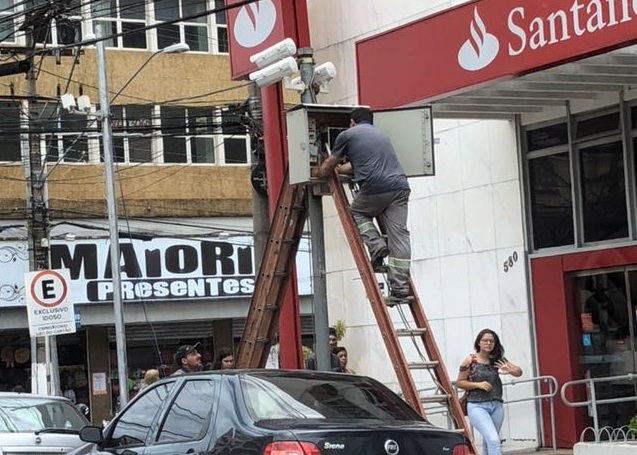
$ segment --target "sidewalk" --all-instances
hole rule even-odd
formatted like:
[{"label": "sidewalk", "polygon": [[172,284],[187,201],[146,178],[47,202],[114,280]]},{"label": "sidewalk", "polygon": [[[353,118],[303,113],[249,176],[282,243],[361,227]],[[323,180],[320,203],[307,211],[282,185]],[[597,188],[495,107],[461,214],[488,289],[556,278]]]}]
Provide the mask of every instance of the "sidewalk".
[{"label": "sidewalk", "polygon": [[527,454],[550,455],[573,455],[573,449],[560,449],[554,450],[550,448],[545,448],[537,449],[535,446],[535,442],[513,441],[505,441],[502,445],[502,454]]}]

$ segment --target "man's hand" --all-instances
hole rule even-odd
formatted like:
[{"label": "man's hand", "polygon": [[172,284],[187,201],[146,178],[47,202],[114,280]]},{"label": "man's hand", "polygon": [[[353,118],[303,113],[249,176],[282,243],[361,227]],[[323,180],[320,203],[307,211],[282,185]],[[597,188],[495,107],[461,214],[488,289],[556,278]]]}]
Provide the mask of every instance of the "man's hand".
[{"label": "man's hand", "polygon": [[348,162],[337,166],[336,170],[339,174],[352,175],[353,175],[353,168],[351,162]]},{"label": "man's hand", "polygon": [[320,166],[315,167],[311,169],[311,176],[319,178],[326,178],[334,171],[337,166],[340,159],[334,156],[335,155],[330,155],[326,160],[322,162]]}]

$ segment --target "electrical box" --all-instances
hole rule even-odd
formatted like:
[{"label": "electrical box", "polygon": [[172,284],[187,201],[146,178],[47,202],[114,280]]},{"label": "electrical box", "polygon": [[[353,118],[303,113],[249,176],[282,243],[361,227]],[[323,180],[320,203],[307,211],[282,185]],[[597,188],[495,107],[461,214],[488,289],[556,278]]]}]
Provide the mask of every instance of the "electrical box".
[{"label": "electrical box", "polygon": [[[328,143],[330,151],[338,134],[350,126],[350,114],[357,106],[319,105],[314,104],[301,104],[286,111],[286,117],[288,144],[289,176],[291,184],[310,182],[310,167],[318,164],[321,154],[324,158],[328,152]],[[386,110],[374,112],[374,126],[388,135],[394,147],[397,156],[407,176],[423,176],[434,175],[433,132],[433,119],[430,105],[414,108]]]}]

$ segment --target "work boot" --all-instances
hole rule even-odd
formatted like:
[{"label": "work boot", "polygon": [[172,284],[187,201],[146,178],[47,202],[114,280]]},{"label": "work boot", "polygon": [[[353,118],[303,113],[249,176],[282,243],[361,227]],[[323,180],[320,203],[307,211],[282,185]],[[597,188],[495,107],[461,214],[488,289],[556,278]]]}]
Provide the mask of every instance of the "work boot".
[{"label": "work boot", "polygon": [[380,249],[371,259],[373,269],[375,273],[387,273],[387,268],[384,264],[384,258],[389,255],[389,249],[385,246]]},{"label": "work boot", "polygon": [[401,288],[397,289],[392,289],[390,293],[391,297],[395,299],[405,299],[409,297],[410,296],[409,289],[405,288]]}]

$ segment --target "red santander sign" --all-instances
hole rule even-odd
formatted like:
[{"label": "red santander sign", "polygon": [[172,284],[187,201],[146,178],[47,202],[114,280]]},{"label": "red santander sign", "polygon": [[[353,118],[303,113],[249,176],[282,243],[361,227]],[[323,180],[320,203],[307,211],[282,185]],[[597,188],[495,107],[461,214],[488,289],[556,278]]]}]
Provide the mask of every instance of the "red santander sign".
[{"label": "red santander sign", "polygon": [[525,74],[632,44],[637,42],[637,0],[477,0],[453,8],[356,43],[359,91],[359,102],[378,108],[394,107],[421,101],[430,101],[493,81]]},{"label": "red santander sign", "polygon": [[306,46],[309,38],[305,0],[256,0],[248,2],[244,0],[226,0],[226,6],[238,5],[227,10],[227,17],[230,53],[231,73],[232,79],[243,79],[256,68],[249,60],[250,56],[263,50],[288,37],[294,39],[298,46]]}]

